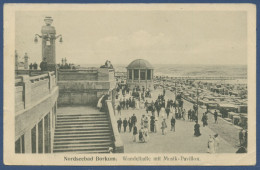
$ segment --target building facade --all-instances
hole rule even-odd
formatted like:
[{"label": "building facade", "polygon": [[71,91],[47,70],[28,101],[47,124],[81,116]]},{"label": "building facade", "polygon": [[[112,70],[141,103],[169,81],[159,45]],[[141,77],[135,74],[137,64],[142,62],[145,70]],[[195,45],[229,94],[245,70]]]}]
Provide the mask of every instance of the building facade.
[{"label": "building facade", "polygon": [[58,93],[58,87],[56,83],[56,77],[54,72],[49,72],[49,73],[36,76],[31,76],[27,75],[17,76],[15,82],[16,82],[15,87],[15,153],[52,153],[52,147],[55,125],[57,105]]},{"label": "building facade", "polygon": [[127,83],[131,89],[137,86],[142,87],[144,87],[151,90],[154,90],[153,78],[154,72],[154,67],[146,60],[142,59],[138,59],[133,61],[126,67],[127,69]]}]

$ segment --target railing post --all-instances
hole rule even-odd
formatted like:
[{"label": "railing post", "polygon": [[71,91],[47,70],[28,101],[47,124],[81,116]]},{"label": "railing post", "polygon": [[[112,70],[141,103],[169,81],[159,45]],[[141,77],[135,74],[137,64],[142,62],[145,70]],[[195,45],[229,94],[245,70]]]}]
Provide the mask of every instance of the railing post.
[{"label": "railing post", "polygon": [[29,107],[31,104],[31,83],[28,75],[24,75],[22,76],[23,78],[23,93],[24,107],[25,109]]}]

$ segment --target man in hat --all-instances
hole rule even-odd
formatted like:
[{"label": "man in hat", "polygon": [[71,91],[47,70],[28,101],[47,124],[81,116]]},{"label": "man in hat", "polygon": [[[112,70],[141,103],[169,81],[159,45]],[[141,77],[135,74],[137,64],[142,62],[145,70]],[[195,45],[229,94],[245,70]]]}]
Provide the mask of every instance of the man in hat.
[{"label": "man in hat", "polygon": [[122,121],[120,117],[118,121],[117,120],[118,128],[119,134],[121,131]]},{"label": "man in hat", "polygon": [[217,118],[218,120],[218,114],[216,110],[215,109],[214,115],[215,123],[218,123]]},{"label": "man in hat", "polygon": [[136,124],[137,120],[136,116],[135,115],[134,113],[132,117],[131,116],[131,121],[133,126]]},{"label": "man in hat", "polygon": [[126,128],[128,123],[126,119],[126,117],[123,121],[124,132],[126,132]]},{"label": "man in hat", "polygon": [[171,131],[174,131],[175,133],[175,123],[176,121],[174,117],[172,115],[171,124]]}]

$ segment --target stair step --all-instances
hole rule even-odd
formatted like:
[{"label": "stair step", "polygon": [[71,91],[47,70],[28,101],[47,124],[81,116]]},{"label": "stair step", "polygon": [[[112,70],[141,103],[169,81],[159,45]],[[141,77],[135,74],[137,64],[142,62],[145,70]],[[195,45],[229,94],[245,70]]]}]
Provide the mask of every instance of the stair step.
[{"label": "stair step", "polygon": [[75,148],[90,147],[100,147],[98,146],[103,147],[110,147],[111,145],[111,143],[89,143],[87,144],[78,144],[77,146],[77,144],[61,145],[54,145],[54,149],[60,149],[65,148],[63,149],[71,148]]},{"label": "stair step", "polygon": [[68,117],[94,117],[103,116],[101,117],[106,116],[108,115],[105,113],[103,114],[82,114],[78,115],[72,114],[57,114],[57,117],[65,118]]},{"label": "stair step", "polygon": [[57,129],[64,128],[68,128],[83,127],[109,127],[109,124],[89,124],[91,125],[87,124],[83,124],[85,125],[62,125],[56,126]]},{"label": "stair step", "polygon": [[92,154],[99,153],[97,154],[102,153],[109,153],[108,150],[109,149],[105,149],[103,150],[89,151],[53,151],[53,152],[58,154],[61,153],[65,152],[69,154],[71,153],[72,154],[76,154],[74,153],[81,154]]},{"label": "stair step", "polygon": [[96,143],[113,143],[112,140],[108,139],[101,139],[99,140],[92,140],[88,141],[90,140],[83,141],[85,140],[79,141],[56,141],[55,140],[54,145],[58,145],[73,144],[81,144]]},{"label": "stair step", "polygon": [[91,124],[100,125],[106,125],[104,124],[109,125],[109,122],[108,121],[100,122],[101,121],[97,122],[93,121],[91,122],[76,122],[78,123],[74,122],[71,122],[57,123],[56,126],[60,126],[61,124],[61,126],[66,125],[93,125]]},{"label": "stair step", "polygon": [[113,146],[113,138],[109,118],[107,113],[99,112],[101,113],[91,112],[90,113],[80,114],[57,114],[56,120],[56,124],[54,136],[53,151],[55,153],[64,153],[62,152],[71,153],[108,153],[108,147]]},{"label": "stair step", "polygon": [[82,117],[75,116],[65,117],[61,117],[57,116],[57,119],[60,120],[66,120],[71,119],[75,120],[86,119],[103,119],[101,118],[106,119],[108,119],[108,116],[104,115],[105,116],[80,116]]},{"label": "stair step", "polygon": [[80,137],[74,138],[76,137],[64,138],[58,138],[54,137],[54,142],[59,141],[75,141],[84,140],[88,140],[88,141],[101,139],[103,140],[107,139],[111,139],[111,136],[98,136],[90,137],[86,137],[82,136],[84,137]]},{"label": "stair step", "polygon": [[57,121],[58,122],[82,122],[97,121],[109,121],[109,119],[107,118],[94,118],[80,119],[62,119],[58,118]]},{"label": "stair step", "polygon": [[56,131],[58,132],[55,131],[54,135],[63,134],[81,134],[96,133],[109,133],[112,131],[110,129],[106,129],[104,130],[86,130],[82,131],[84,130],[78,131],[79,130],[69,131]]},{"label": "stair step", "polygon": [[57,129],[56,127],[55,132],[59,132],[68,131],[66,132],[73,131],[88,131],[103,130],[110,130],[110,127],[90,127],[84,128],[86,127],[79,127],[73,128],[69,127],[71,128],[61,128]]},{"label": "stair step", "polygon": [[108,136],[111,134],[108,132],[106,133],[101,133],[87,134],[58,134],[60,135],[56,134],[55,135],[55,139],[58,138],[65,138],[76,137],[74,138],[79,137],[87,137],[98,136],[102,136],[102,137],[106,135]]},{"label": "stair step", "polygon": [[80,147],[70,148],[66,149],[66,148],[55,149],[52,151],[57,152],[65,152],[72,151],[70,152],[77,151],[93,151],[104,150],[108,150],[108,147],[110,146],[101,146],[99,147]]}]

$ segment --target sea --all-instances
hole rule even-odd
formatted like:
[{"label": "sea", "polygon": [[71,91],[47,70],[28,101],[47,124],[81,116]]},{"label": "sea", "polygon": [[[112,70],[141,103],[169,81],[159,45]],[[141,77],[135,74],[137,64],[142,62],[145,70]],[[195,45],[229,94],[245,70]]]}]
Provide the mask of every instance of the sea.
[{"label": "sea", "polygon": [[[187,65],[167,64],[155,64],[154,67],[154,75],[157,76],[179,77],[209,77],[247,77],[247,65]],[[116,72],[126,72],[126,69],[127,65],[117,64],[116,64],[112,66],[114,66]],[[85,65],[81,65],[82,68],[89,67],[99,67],[102,65],[88,64],[90,65],[86,64]]]}]

